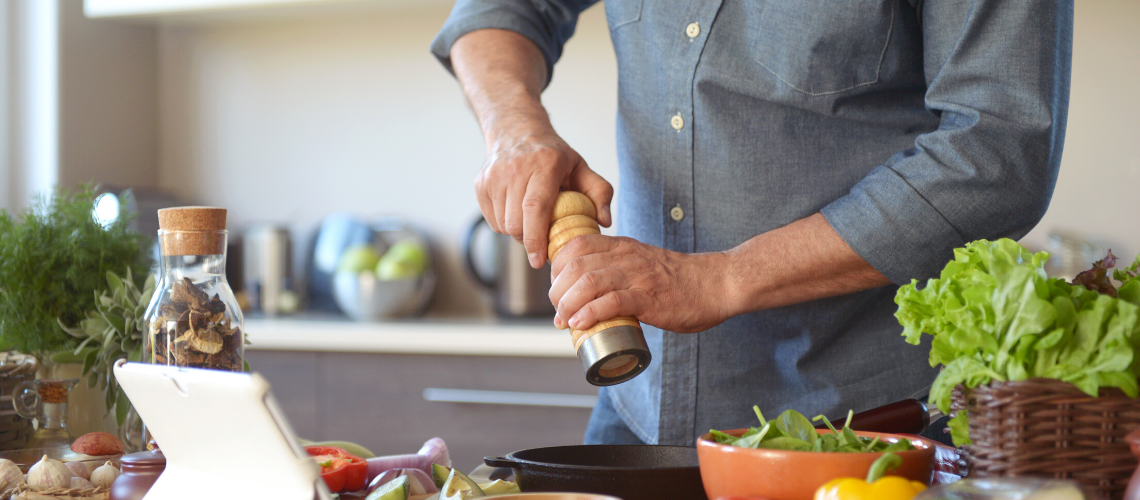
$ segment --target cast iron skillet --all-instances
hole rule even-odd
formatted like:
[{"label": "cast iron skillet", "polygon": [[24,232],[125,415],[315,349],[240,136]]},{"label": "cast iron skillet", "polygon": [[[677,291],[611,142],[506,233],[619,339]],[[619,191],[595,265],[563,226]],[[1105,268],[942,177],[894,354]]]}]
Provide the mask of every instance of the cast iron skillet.
[{"label": "cast iron skillet", "polygon": [[523,492],[557,491],[598,493],[611,495],[626,499],[652,498],[658,500],[703,500],[707,499],[700,475],[696,450],[691,447],[639,445],[580,445],[529,449],[514,452],[502,457],[484,457],[485,464],[494,467],[513,468],[515,480]]},{"label": "cast iron skillet", "polygon": [[[580,445],[529,449],[511,453],[504,457],[484,457],[487,466],[511,468],[522,492],[553,491],[601,493],[628,499],[650,498],[664,500],[675,499],[707,499],[700,476],[696,449],[691,447],[632,445]],[[929,417],[926,406],[917,400],[908,399],[855,414],[851,422],[852,429],[896,433],[919,433],[929,424]],[[847,416],[838,417],[832,422],[843,422]]]}]

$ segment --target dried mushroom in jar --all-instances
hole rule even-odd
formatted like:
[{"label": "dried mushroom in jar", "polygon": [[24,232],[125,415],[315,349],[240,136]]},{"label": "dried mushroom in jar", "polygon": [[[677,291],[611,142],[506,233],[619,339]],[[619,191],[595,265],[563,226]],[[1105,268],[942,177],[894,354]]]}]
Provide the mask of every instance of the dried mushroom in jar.
[{"label": "dried mushroom in jar", "polygon": [[149,333],[152,337],[153,362],[160,364],[234,371],[241,371],[243,367],[240,352],[243,337],[239,327],[232,327],[226,306],[216,294],[211,298],[187,277],[173,284],[169,301],[160,306],[158,319],[152,322]]}]

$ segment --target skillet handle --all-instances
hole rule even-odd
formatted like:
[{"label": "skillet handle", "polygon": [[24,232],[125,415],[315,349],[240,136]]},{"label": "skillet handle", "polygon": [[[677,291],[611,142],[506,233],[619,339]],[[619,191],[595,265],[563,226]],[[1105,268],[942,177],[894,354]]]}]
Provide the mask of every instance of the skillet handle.
[{"label": "skillet handle", "polygon": [[926,405],[916,399],[907,399],[862,412],[854,415],[851,424],[852,430],[893,433],[919,434],[930,424],[930,417]]},{"label": "skillet handle", "polygon": [[509,468],[513,468],[518,464],[515,461],[506,457],[484,457],[484,463],[489,466],[494,467]]}]

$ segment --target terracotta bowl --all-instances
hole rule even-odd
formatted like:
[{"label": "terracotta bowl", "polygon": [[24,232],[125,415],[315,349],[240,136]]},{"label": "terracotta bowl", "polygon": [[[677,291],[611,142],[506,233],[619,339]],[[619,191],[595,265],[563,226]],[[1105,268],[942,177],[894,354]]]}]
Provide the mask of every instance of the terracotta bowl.
[{"label": "terracotta bowl", "polygon": [[[871,465],[883,453],[823,453],[799,451],[742,448],[716,442],[709,433],[696,440],[700,472],[708,498],[737,496],[744,497],[757,497],[773,500],[812,500],[816,489],[832,479],[843,477],[865,478]],[[893,443],[901,439],[909,439],[917,450],[895,453],[903,459],[902,465],[890,473],[930,485],[933,467],[934,445],[922,438],[893,434],[856,431],[857,435],[870,438],[879,437],[881,441]],[[730,435],[741,436],[747,429],[725,431]],[[821,434],[831,430],[819,430]]]}]

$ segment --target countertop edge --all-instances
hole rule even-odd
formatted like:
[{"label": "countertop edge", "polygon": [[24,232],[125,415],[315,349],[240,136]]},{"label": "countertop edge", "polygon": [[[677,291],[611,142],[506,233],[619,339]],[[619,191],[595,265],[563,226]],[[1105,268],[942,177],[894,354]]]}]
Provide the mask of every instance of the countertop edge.
[{"label": "countertop edge", "polygon": [[569,333],[541,323],[513,323],[478,321],[436,321],[428,320],[362,323],[339,320],[290,319],[258,319],[247,319],[244,323],[251,344],[245,347],[250,350],[395,353],[420,354],[576,358]]}]

